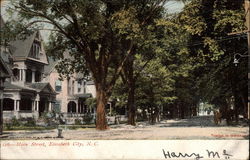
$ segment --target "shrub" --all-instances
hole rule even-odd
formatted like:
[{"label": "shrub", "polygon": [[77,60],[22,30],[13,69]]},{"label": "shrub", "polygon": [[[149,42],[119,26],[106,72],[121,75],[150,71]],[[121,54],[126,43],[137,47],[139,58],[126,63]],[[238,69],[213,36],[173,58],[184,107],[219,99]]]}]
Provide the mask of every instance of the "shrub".
[{"label": "shrub", "polygon": [[27,122],[23,125],[26,126],[31,127],[35,127],[36,126],[36,122],[34,118],[27,118]]},{"label": "shrub", "polygon": [[13,126],[20,126],[22,124],[16,119],[18,118],[14,117],[11,119],[11,123],[9,123]]},{"label": "shrub", "polygon": [[56,118],[56,114],[53,112],[46,112],[41,115],[43,116],[41,116],[47,126],[55,126],[59,124],[59,122],[57,122]]},{"label": "shrub", "polygon": [[5,129],[6,127],[6,130],[11,130],[12,128],[12,127],[11,123],[5,123],[4,126]]},{"label": "shrub", "polygon": [[93,121],[94,116],[89,113],[83,116],[83,121],[87,124],[91,124],[92,119]]},{"label": "shrub", "polygon": [[81,119],[75,119],[75,125],[81,125],[82,123]]}]

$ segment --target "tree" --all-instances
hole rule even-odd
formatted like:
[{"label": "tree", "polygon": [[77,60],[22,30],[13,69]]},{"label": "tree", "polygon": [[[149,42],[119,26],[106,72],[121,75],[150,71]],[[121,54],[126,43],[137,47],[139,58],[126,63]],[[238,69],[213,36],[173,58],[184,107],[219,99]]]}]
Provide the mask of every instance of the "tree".
[{"label": "tree", "polygon": [[[55,55],[62,58],[62,54],[66,49],[70,51],[71,56],[76,60],[80,60],[82,62],[75,66],[71,66],[73,70],[81,72],[86,68],[89,70],[95,84],[97,93],[97,120],[96,125],[97,129],[103,130],[107,129],[107,125],[105,113],[105,106],[111,94],[116,81],[117,80],[126,61],[136,50],[141,45],[138,42],[142,41],[147,32],[147,27],[152,24],[154,24],[155,15],[159,12],[158,8],[161,8],[164,4],[166,0],[154,0],[138,1],[134,0],[130,1],[126,0],[121,1],[119,0],[83,0],[85,1],[77,0],[52,0],[48,1],[30,0],[21,0],[19,1],[13,1],[14,10],[18,12],[19,22],[23,22],[26,27],[31,27],[36,24],[46,24],[52,26],[53,36],[52,34],[50,45],[50,50]],[[87,67],[82,67],[82,63],[83,65]]]},{"label": "tree", "polygon": [[203,102],[208,102],[221,108],[230,109],[230,99],[234,99],[235,112],[238,118],[238,112],[243,112],[244,108],[246,108],[247,92],[247,80],[242,77],[247,77],[247,60],[242,59],[241,63],[236,70],[233,64],[233,59],[235,54],[238,53],[244,54],[247,50],[247,42],[244,34],[234,35],[230,35],[230,33],[245,30],[245,17],[243,5],[245,1],[241,0],[237,1],[229,0],[194,0],[185,6],[183,11],[179,16],[179,21],[183,26],[186,31],[190,34],[188,47],[192,57],[196,57],[196,61],[200,65],[194,69],[192,73],[195,77],[199,77],[196,80],[199,88],[197,92]]}]

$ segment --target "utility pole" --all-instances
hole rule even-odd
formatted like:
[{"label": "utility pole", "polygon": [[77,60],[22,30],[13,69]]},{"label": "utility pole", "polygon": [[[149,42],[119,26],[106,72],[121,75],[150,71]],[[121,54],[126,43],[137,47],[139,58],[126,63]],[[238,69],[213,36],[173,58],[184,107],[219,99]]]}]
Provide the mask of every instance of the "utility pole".
[{"label": "utility pole", "polygon": [[[248,83],[250,80],[250,2],[249,0],[245,0],[245,4],[246,20],[247,31],[248,37]],[[250,117],[250,96],[248,93],[248,111],[247,109],[248,113],[248,120]],[[249,89],[248,92],[249,94]]]}]

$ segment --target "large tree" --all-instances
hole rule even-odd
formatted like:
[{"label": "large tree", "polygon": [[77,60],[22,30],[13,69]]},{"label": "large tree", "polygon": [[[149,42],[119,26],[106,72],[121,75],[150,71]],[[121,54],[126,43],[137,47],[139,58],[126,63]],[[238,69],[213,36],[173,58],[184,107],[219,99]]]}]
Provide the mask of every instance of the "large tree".
[{"label": "large tree", "polygon": [[147,34],[148,26],[154,25],[154,21],[159,13],[164,10],[159,10],[164,4],[166,0],[146,0],[142,1],[134,0],[63,0],[49,0],[45,1],[35,0],[21,0],[17,1],[13,1],[13,9],[18,12],[18,21],[22,23],[26,27],[31,27],[36,24],[47,24],[42,27],[52,27],[48,29],[53,31],[50,44],[50,51],[58,57],[62,57],[62,53],[66,50],[69,50],[71,57],[82,62],[77,65],[74,63],[68,63],[73,71],[84,72],[82,64],[89,70],[95,84],[97,93],[97,117],[96,128],[102,130],[107,129],[107,125],[105,113],[105,106],[111,94],[115,83],[120,74],[124,64],[131,55],[133,55],[137,48],[140,47],[140,43]]},{"label": "large tree", "polygon": [[[234,57],[237,53],[244,54],[247,52],[247,44],[246,35],[242,31],[246,29],[245,23],[244,0],[240,0],[236,1],[232,0],[193,0],[188,4],[186,5],[183,11],[179,16],[179,22],[190,35],[188,48],[192,57],[196,57],[196,61],[199,65],[192,73],[196,79],[196,83],[199,88],[198,92],[202,101],[206,101],[210,103],[226,109],[230,107],[230,101],[234,100],[235,113],[241,112],[242,114],[246,113],[247,89],[247,59],[241,59],[241,63],[236,67],[233,63]],[[237,32],[240,34],[232,35],[233,32]]]}]

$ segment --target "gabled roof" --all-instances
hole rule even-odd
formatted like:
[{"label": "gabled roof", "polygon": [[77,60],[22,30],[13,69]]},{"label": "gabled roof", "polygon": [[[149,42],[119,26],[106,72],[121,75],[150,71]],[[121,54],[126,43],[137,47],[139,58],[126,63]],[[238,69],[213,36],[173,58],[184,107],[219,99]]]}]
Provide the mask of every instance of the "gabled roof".
[{"label": "gabled roof", "polygon": [[23,40],[18,40],[10,42],[10,49],[12,54],[15,59],[20,59],[20,58],[25,60],[29,58],[31,60],[36,61],[42,63],[48,64],[47,56],[45,53],[45,59],[40,60],[34,59],[36,58],[29,57],[30,52],[32,45],[34,41],[37,36],[41,37],[40,33],[38,30],[31,35],[27,37]]},{"label": "gabled roof", "polygon": [[36,33],[34,33],[28,37],[24,40],[18,40],[10,42],[11,48],[12,53],[14,57],[18,57],[27,58],[29,54],[31,48],[36,35]]},{"label": "gabled roof", "polygon": [[53,59],[52,57],[48,57],[48,60],[49,64],[45,66],[44,67],[44,73],[47,75],[51,73],[55,68],[56,64],[57,66],[58,61]]}]

